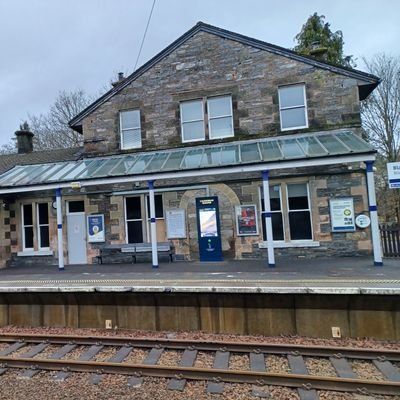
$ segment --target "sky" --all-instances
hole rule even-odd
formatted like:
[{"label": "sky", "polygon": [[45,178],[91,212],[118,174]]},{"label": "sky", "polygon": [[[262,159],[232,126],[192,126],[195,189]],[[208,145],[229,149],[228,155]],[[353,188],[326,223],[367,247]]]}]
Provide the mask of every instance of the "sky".
[{"label": "sky", "polygon": [[[98,97],[121,70],[127,75],[133,72],[153,0],[0,0],[0,146],[10,142],[20,124],[30,115],[38,115],[47,113],[60,91],[71,91],[82,89],[89,95]],[[282,0],[278,1],[272,0],[156,0],[154,9],[138,65],[143,64],[200,21],[287,48],[292,48],[295,44],[293,39],[309,16],[315,12],[326,17],[325,21],[330,23],[332,31],[342,30],[345,42],[344,54],[356,57],[357,69],[363,69],[362,57],[371,58],[374,54],[383,53],[399,57],[400,23],[400,2],[396,0]]]}]

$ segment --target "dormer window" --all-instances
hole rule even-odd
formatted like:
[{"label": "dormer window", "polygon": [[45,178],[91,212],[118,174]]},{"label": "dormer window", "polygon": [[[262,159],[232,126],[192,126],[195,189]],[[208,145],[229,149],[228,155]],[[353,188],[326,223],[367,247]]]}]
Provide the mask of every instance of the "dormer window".
[{"label": "dormer window", "polygon": [[305,84],[297,84],[295,85],[291,85],[279,87],[279,99],[281,131],[296,129],[307,128],[308,126],[307,110],[305,90]]},{"label": "dormer window", "polygon": [[220,96],[216,97],[212,97],[187,101],[181,103],[181,122],[182,142],[188,142],[200,141],[208,139],[221,139],[234,136],[233,124],[232,100],[231,96]]},{"label": "dormer window", "polygon": [[142,147],[141,135],[140,110],[128,110],[126,111],[120,111],[120,127],[121,145],[121,149],[133,149]]}]

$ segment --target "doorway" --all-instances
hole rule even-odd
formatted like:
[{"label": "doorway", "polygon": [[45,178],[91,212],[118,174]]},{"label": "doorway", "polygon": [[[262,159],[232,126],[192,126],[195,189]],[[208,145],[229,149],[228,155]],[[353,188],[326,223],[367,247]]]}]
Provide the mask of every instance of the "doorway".
[{"label": "doorway", "polygon": [[86,225],[84,207],[84,201],[69,201],[67,204],[67,229],[68,251],[68,264],[87,264],[86,233]]}]

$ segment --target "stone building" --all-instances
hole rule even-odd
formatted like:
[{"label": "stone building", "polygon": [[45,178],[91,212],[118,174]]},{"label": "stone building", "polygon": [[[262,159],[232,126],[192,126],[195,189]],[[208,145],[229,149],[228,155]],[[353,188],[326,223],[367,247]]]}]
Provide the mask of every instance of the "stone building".
[{"label": "stone building", "polygon": [[360,104],[380,82],[378,78],[364,72],[332,65],[299,55],[292,51],[200,22],[128,77],[121,77],[114,87],[69,122],[71,127],[83,135],[84,148],[44,152],[6,156],[0,156],[0,174],[2,264],[25,261],[57,263],[61,252],[67,264],[96,263],[100,249],[119,244],[169,241],[174,246],[176,260],[210,260],[268,257],[270,266],[275,264],[274,255],[315,257],[319,255],[350,256],[374,254],[375,263],[382,263],[378,241],[372,170],[375,152],[362,138]]}]

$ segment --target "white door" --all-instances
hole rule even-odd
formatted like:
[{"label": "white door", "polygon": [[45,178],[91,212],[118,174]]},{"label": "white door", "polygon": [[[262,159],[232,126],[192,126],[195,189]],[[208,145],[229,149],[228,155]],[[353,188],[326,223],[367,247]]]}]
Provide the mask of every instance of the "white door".
[{"label": "white door", "polygon": [[76,214],[71,214],[67,215],[67,226],[68,248],[68,260],[69,264],[87,264],[86,251],[86,233],[85,214],[83,213]]}]

